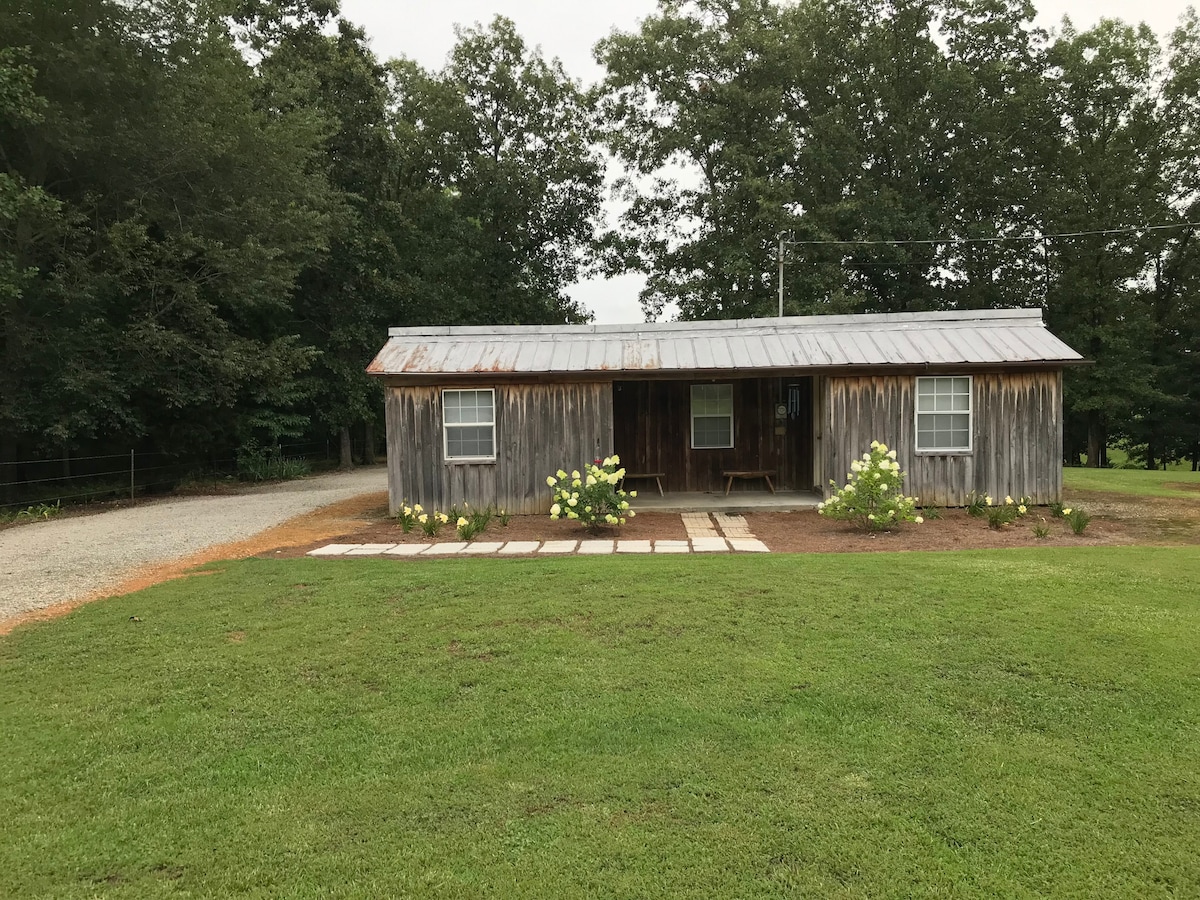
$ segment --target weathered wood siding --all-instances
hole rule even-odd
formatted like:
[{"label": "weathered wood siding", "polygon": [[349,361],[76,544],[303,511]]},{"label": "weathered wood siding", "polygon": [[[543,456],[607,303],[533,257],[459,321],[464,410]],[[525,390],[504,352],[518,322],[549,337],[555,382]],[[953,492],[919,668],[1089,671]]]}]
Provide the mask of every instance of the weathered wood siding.
[{"label": "weathered wood siding", "polygon": [[612,385],[603,383],[460,385],[454,387],[495,388],[497,461],[489,463],[447,463],[444,459],[441,386],[388,386],[386,397],[386,412],[390,509],[395,513],[403,502],[422,504],[427,509],[442,509],[465,502],[480,508],[492,504],[515,513],[535,514],[547,511],[551,495],[544,479],[561,467],[571,469],[613,452]]},{"label": "weathered wood siding", "polygon": [[[663,487],[668,492],[724,491],[723,470],[776,470],[775,487],[784,490],[811,490],[813,486],[813,424],[811,376],[784,378],[734,378],[723,380],[658,380],[618,381],[614,383],[615,449],[630,472],[664,472]],[[729,449],[692,449],[691,444],[691,385],[697,383],[729,383],[733,384],[734,447]],[[783,420],[784,435],[776,434],[775,405],[787,401],[788,385],[798,385],[800,406],[797,417]],[[763,480],[734,480],[733,490],[765,491]]]},{"label": "weathered wood siding", "polygon": [[851,461],[867,450],[872,440],[880,440],[896,451],[903,471],[907,472],[905,491],[932,505],[963,506],[972,489],[998,498],[1028,496],[1040,505],[1062,499],[1062,402],[1061,371],[972,373],[972,450],[968,453],[917,453],[915,449],[915,375],[828,377],[825,381],[825,490],[828,495],[828,477],[843,483]]}]

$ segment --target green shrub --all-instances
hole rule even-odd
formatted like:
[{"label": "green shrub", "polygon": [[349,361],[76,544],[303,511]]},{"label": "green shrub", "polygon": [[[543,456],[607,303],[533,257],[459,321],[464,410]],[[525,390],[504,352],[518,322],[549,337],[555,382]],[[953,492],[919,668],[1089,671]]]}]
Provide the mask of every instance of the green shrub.
[{"label": "green shrub", "polygon": [[986,513],[987,508],[992,506],[992,498],[988,495],[973,491],[968,494],[967,501],[967,510],[968,514],[974,517],[983,517]]},{"label": "green shrub", "polygon": [[1050,530],[1046,523],[1045,519],[1041,517],[1039,524],[1032,525],[1032,531],[1035,537],[1040,540],[1048,537]]},{"label": "green shrub", "polygon": [[902,522],[922,523],[925,519],[916,513],[917,498],[905,496],[902,490],[904,475],[895,459],[896,453],[877,441],[872,441],[870,451],[863,454],[862,459],[853,461],[844,486],[840,488],[831,481],[834,491],[831,500],[818,504],[818,514],[831,518],[848,521],[860,528],[872,531],[884,530]]},{"label": "green shrub", "polygon": [[436,537],[440,529],[450,520],[447,514],[435,511],[433,514],[423,513],[419,514],[417,518],[418,523],[425,535],[432,538]]},{"label": "green shrub", "polygon": [[1081,508],[1077,508],[1071,509],[1063,509],[1064,515],[1073,533],[1077,535],[1083,534],[1091,520],[1091,516]]},{"label": "green shrub", "polygon": [[404,534],[410,533],[412,529],[420,524],[419,517],[424,513],[423,508],[420,504],[416,504],[409,506],[406,501],[397,515],[398,522]]},{"label": "green shrub", "polygon": [[620,467],[620,456],[614,455],[587,466],[583,475],[577,469],[568,475],[562,468],[556,474],[547,477],[547,484],[552,488],[553,494],[550,517],[555,520],[562,518],[579,521],[588,531],[595,532],[605,527],[623,526],[627,519],[636,515],[628,500],[637,496],[637,491],[627,492],[617,487],[625,475],[625,469]]},{"label": "green shrub", "polygon": [[255,442],[250,442],[240,447],[236,455],[237,474],[241,480],[252,481],[268,481],[291,480],[311,474],[311,466],[308,461],[301,458],[284,457],[278,447],[261,447]]}]

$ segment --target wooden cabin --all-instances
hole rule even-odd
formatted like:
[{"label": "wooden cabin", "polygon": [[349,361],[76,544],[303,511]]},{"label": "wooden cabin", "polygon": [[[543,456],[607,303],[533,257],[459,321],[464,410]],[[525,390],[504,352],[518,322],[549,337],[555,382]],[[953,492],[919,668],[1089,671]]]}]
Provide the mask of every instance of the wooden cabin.
[{"label": "wooden cabin", "polygon": [[[828,496],[830,480],[844,482],[850,463],[878,439],[896,450],[906,476],[906,492],[932,505],[962,505],[971,491],[1030,497],[1039,504],[1061,499],[1062,370],[1083,359],[1045,328],[1039,309],[776,318],[632,325],[434,327],[395,328],[367,371],[385,383],[390,507],[394,513],[404,501],[442,510],[464,502],[535,515],[550,507],[546,475],[616,453],[630,473],[655,476],[665,492],[809,491]],[[637,488],[658,492],[652,480]]]}]

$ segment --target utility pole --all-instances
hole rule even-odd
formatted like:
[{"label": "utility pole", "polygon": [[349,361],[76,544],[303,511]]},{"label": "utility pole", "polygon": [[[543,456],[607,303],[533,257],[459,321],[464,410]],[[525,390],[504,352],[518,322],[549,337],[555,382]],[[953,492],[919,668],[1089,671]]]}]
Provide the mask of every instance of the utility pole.
[{"label": "utility pole", "polygon": [[785,247],[784,234],[782,231],[779,235],[778,252],[778,315],[782,318],[784,314],[784,251]]}]

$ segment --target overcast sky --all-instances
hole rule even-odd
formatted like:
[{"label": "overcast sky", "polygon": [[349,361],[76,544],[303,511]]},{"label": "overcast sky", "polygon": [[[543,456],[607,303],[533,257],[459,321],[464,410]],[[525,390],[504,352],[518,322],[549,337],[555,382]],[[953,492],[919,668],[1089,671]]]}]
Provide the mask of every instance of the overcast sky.
[{"label": "overcast sky", "polygon": [[[590,52],[595,43],[613,30],[630,31],[657,7],[654,0],[606,0],[602,2],[574,0],[439,0],[410,3],[397,0],[341,0],[343,16],[365,28],[375,54],[384,59],[404,55],[431,69],[440,68],[454,42],[454,24],[488,23],[497,13],[509,17],[529,44],[540,45],[545,56],[560,58],[571,76],[591,83],[602,75]],[[1079,29],[1090,27],[1103,16],[1148,23],[1160,36],[1170,33],[1191,1],[1179,0],[1034,0],[1042,27],[1053,28],[1067,15]],[[572,288],[571,294],[595,313],[598,323],[639,322],[644,319],[636,297],[642,283],[639,277],[627,276],[615,279],[586,282]]]}]

